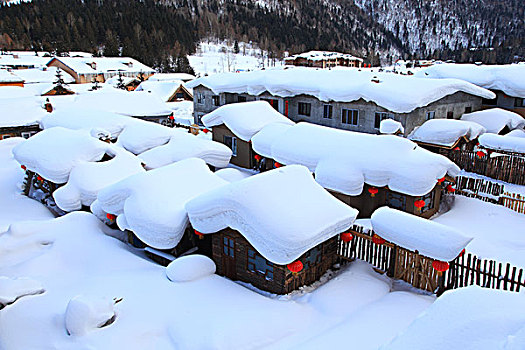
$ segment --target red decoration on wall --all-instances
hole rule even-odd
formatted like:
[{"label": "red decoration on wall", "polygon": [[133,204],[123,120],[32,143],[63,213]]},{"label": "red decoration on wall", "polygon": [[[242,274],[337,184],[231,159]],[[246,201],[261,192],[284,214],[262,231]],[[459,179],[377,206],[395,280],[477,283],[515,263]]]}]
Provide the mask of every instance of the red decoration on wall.
[{"label": "red decoration on wall", "polygon": [[371,195],[371,197],[376,197],[374,196],[378,193],[378,189],[374,187],[370,187],[368,190],[368,191]]},{"label": "red decoration on wall", "polygon": [[303,263],[300,261],[298,260],[294,262],[287,265],[287,267],[292,273],[296,273],[300,272],[303,268]]},{"label": "red decoration on wall", "polygon": [[205,134],[209,132],[209,130],[205,128],[205,129],[202,130]]},{"label": "red decoration on wall", "polygon": [[459,147],[456,147],[452,150],[457,151],[461,150],[460,149]]},{"label": "red decoration on wall", "polygon": [[41,182],[43,181],[43,178],[41,176],[37,176],[37,180]]},{"label": "red decoration on wall", "polygon": [[432,266],[436,271],[441,272],[447,271],[449,268],[449,263],[447,262],[435,260],[435,261],[432,262]]},{"label": "red decoration on wall", "polygon": [[256,154],[254,157],[256,161],[260,161],[262,158],[260,155]]},{"label": "red decoration on wall", "polygon": [[374,234],[372,238],[373,243],[378,244],[380,245],[385,243],[387,241],[378,235],[376,234]]},{"label": "red decoration on wall", "polygon": [[26,170],[26,166],[25,165],[21,165],[21,168],[24,170]]},{"label": "red decoration on wall", "polygon": [[174,116],[172,115],[171,114],[168,118],[171,120],[174,120]]},{"label": "red decoration on wall", "polygon": [[487,155],[482,151],[477,151],[476,154],[479,158],[482,158]]},{"label": "red decoration on wall", "polygon": [[350,242],[353,238],[353,237],[352,233],[348,232],[345,232],[340,235],[342,241],[347,243]]},{"label": "red decoration on wall", "polygon": [[455,188],[453,187],[451,187],[453,186],[449,184],[446,188],[448,192],[453,193],[455,192]]},{"label": "red decoration on wall", "polygon": [[287,118],[288,116],[288,105],[289,103],[286,99],[285,101],[285,109],[284,113],[285,112],[284,114]]},{"label": "red decoration on wall", "polygon": [[423,200],[418,200],[414,202],[414,206],[419,210],[421,210],[425,205],[425,201]]},{"label": "red decoration on wall", "polygon": [[441,184],[442,183],[445,181],[445,177],[443,177],[437,180],[437,182]]},{"label": "red decoration on wall", "polygon": [[116,215],[108,213],[107,212],[106,217],[107,219],[113,221],[116,219]]},{"label": "red decoration on wall", "polygon": [[279,162],[274,162],[274,166],[275,168],[279,168],[282,167],[282,164],[278,163]]},{"label": "red decoration on wall", "polygon": [[195,234],[200,237],[204,236],[204,234],[196,230],[194,230]]}]

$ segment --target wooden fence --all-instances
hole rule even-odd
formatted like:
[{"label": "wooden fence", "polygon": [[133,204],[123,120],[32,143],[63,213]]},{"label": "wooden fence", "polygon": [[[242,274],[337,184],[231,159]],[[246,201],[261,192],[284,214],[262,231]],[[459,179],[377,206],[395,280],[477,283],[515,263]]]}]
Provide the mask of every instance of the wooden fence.
[{"label": "wooden fence", "polygon": [[505,192],[500,198],[500,204],[504,206],[520,213],[525,214],[525,196],[518,194]]},{"label": "wooden fence", "polygon": [[448,152],[448,157],[460,167],[466,171],[476,173],[507,182],[520,185],[525,185],[525,158],[512,155],[504,155],[496,157],[485,156],[479,157],[476,152],[461,150]]},{"label": "wooden fence", "polygon": [[432,268],[432,259],[401,247],[389,242],[378,244],[373,241],[374,231],[366,230],[360,226],[353,226],[349,231],[354,236],[350,242],[344,242],[339,238],[338,256],[341,264],[358,259],[368,262],[381,272],[386,273],[389,277],[402,280],[417,288],[441,295],[445,290],[463,287],[470,285],[477,285],[488,288],[520,292],[521,287],[525,287],[525,276],[523,270],[509,264],[504,265],[493,260],[479,259],[471,254],[463,254],[450,263],[450,268],[441,274]]}]

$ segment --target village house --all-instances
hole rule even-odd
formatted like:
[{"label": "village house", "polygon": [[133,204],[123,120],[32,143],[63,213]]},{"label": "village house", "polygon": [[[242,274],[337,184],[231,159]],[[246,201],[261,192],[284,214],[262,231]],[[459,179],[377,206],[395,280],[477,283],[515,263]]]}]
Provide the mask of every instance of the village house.
[{"label": "village house", "polygon": [[315,177],[316,181],[342,201],[359,210],[360,217],[367,218],[378,208],[384,205],[427,218],[439,211],[442,190],[449,181],[453,181],[460,169],[447,158],[423,149],[407,139],[392,135],[373,135],[362,133],[344,131],[303,122],[295,125],[289,125],[273,123],[266,126],[252,138],[253,150],[262,157],[274,160],[274,167],[293,164],[300,164],[308,167]]},{"label": "village house", "polygon": [[85,83],[91,83],[96,80],[101,83],[112,77],[116,76],[120,74],[124,77],[136,78],[141,77],[143,81],[154,73],[153,69],[132,58],[126,57],[94,57],[90,58],[80,57],[53,57],[47,64],[48,67],[58,67],[66,72],[74,78],[76,83],[82,84]]},{"label": "village house", "polygon": [[377,134],[383,119],[394,119],[402,124],[405,136],[428,119],[459,119],[460,115],[481,109],[483,98],[493,98],[495,94],[470,83],[457,80],[450,80],[419,78],[390,73],[383,73],[344,68],[326,70],[307,68],[291,68],[239,73],[225,73],[199,78],[186,85],[194,90],[194,119],[196,124],[202,125],[202,116],[226,104],[259,100],[267,101],[271,106],[294,122],[305,121],[316,124],[346,130]]},{"label": "village house", "polygon": [[522,77],[525,76],[525,65],[521,64],[499,65],[456,64],[438,64],[421,71],[417,74],[423,77],[448,79],[449,78],[461,79],[490,90],[494,92],[495,96],[491,97],[484,97],[482,101],[482,109],[497,107],[508,110],[519,114],[525,118],[525,82]]},{"label": "village house", "polygon": [[24,87],[24,79],[6,70],[2,69],[0,69],[0,86],[7,86]]},{"label": "village house", "polygon": [[184,83],[195,79],[196,77],[193,75],[186,73],[155,73],[155,74],[151,76],[148,80],[153,81],[181,81]]},{"label": "village house", "polygon": [[0,140],[12,137],[19,137],[28,138],[40,131],[39,120],[47,114],[41,101],[31,94],[26,88],[16,87],[0,87],[0,92],[4,98],[0,98]]},{"label": "village house", "polygon": [[163,81],[153,81],[150,79],[143,82],[137,87],[136,91],[145,91],[156,95],[165,102],[193,101],[193,95],[191,89],[187,89],[184,85],[183,81]]},{"label": "village house", "polygon": [[319,51],[310,51],[307,52],[290,56],[284,59],[285,65],[302,66],[320,68],[330,68],[338,66],[351,67],[361,67],[363,63],[363,59],[347,54],[337,52]]},{"label": "village house", "polygon": [[[516,129],[504,135],[492,134],[485,134],[479,137],[479,144],[480,148],[486,150],[486,153],[493,153],[505,155],[514,156],[521,158],[525,157],[525,130],[521,129]],[[515,171],[520,171],[516,169]]]},{"label": "village house", "polygon": [[39,68],[44,67],[49,60],[51,56],[45,56],[46,53],[42,52],[35,53],[34,51],[14,51],[0,54],[0,67],[6,68],[12,70],[23,70],[28,69]]},{"label": "village house", "polygon": [[293,125],[294,123],[271,107],[269,104],[263,101],[255,101],[253,102],[241,103],[226,105],[219,108],[203,117],[202,122],[206,127],[212,129],[212,136],[214,141],[219,142],[229,147],[232,151],[231,164],[248,169],[256,169],[260,171],[264,171],[274,168],[274,164],[271,160],[263,159],[254,152],[251,143],[251,138],[265,126],[272,123],[281,123],[287,125]]},{"label": "village house", "polygon": [[461,120],[473,122],[483,126],[486,130],[486,132],[495,134],[504,135],[515,129],[525,129],[525,118],[518,114],[510,111],[499,108],[491,108],[471,113],[465,114],[461,117]]},{"label": "village house", "polygon": [[302,286],[311,284],[319,280],[337,261],[338,235],[351,227],[357,215],[357,211],[336,199],[315,182],[308,169],[302,166],[293,165],[259,174],[203,193],[187,202],[186,207],[191,225],[198,233],[211,238],[212,258],[217,267],[216,273],[230,279],[245,282],[263,291],[278,294],[287,294]]}]

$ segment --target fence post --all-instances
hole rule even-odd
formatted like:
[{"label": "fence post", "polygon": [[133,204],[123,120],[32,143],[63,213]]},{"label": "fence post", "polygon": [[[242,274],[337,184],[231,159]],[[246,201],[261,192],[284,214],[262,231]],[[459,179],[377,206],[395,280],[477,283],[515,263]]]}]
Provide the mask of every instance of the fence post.
[{"label": "fence post", "polygon": [[395,271],[396,271],[397,255],[397,245],[394,245],[391,250],[390,260],[389,261],[389,265],[387,273],[387,276],[392,277],[390,278],[394,277]]}]

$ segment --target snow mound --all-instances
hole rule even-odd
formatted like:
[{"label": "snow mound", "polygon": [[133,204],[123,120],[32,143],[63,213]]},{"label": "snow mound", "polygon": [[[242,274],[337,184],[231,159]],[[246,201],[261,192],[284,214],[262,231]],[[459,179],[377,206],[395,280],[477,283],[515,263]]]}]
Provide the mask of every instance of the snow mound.
[{"label": "snow mound", "polygon": [[20,298],[25,296],[41,294],[45,292],[45,290],[39,282],[28,278],[11,278],[4,276],[0,276],[0,310],[7,305],[13,303]]},{"label": "snow mound", "polygon": [[169,280],[173,282],[185,282],[194,281],[214,274],[216,270],[216,266],[213,260],[203,255],[189,255],[180,257],[170,263],[166,268],[166,274]]},{"label": "snow mound", "polygon": [[95,162],[101,160],[105,153],[110,147],[110,145],[94,138],[90,135],[89,131],[83,130],[72,130],[59,127],[55,127],[41,132],[13,148],[13,153],[17,161],[28,169],[39,174],[44,178],[57,184],[61,184],[67,182],[71,170],[77,165],[84,162]]},{"label": "snow mound", "polygon": [[112,323],[116,315],[114,307],[115,302],[112,298],[87,295],[78,295],[69,301],[65,314],[65,322],[68,333],[73,336],[81,336]]},{"label": "snow mound", "polygon": [[173,135],[167,144],[151,149],[139,155],[146,165],[146,169],[154,169],[185,159],[193,157],[203,159],[206,163],[219,168],[227,167],[232,156],[232,152],[230,148],[221,143],[196,137],[196,136],[186,132],[177,130]]},{"label": "snow mound", "polygon": [[186,207],[192,227],[203,233],[213,233],[229,227],[240,232],[266,259],[278,264],[289,264],[308,250],[351,227],[357,215],[357,211],[338,200],[316,183],[307,168],[297,165],[292,165],[256,175],[204,193],[186,203]]},{"label": "snow mound", "polygon": [[404,129],[401,123],[392,119],[385,119],[380,122],[380,126],[379,130],[381,134],[394,134],[398,132],[403,133],[404,133]]},{"label": "snow mound", "polygon": [[116,144],[137,155],[155,147],[166,144],[175,133],[180,131],[179,130],[171,128],[151,122],[136,120],[135,122],[129,123],[119,136]]},{"label": "snow mound", "polygon": [[249,72],[216,74],[199,78],[187,83],[187,87],[194,88],[201,85],[210,89],[216,94],[223,93],[246,93],[257,96],[266,91],[275,96],[286,97],[302,95],[314,96],[322,101],[331,101],[342,102],[362,99],[368,102],[372,102],[395,113],[408,113],[417,108],[425,106],[446,96],[459,92],[463,92],[489,99],[495,98],[495,93],[462,80],[454,79],[432,79],[394,74],[373,72],[369,70],[359,70],[354,68],[316,69],[294,67],[285,70],[279,69],[271,69]]},{"label": "snow mound", "polygon": [[495,150],[510,152],[519,153],[525,153],[525,138],[522,134],[516,133],[510,133],[504,136],[499,135],[495,134],[485,134],[480,137],[479,141],[480,145],[488,149]]},{"label": "snow mound", "polygon": [[92,204],[91,209],[94,214],[103,219],[107,213],[118,215],[117,224],[123,230],[128,229],[134,232],[139,239],[148,245],[156,249],[170,249],[175,247],[181,239],[188,224],[188,217],[184,207],[186,202],[198,195],[228,183],[211,172],[203,159],[190,158],[185,160],[143,173],[133,175],[113,185],[107,187],[99,192],[97,200]]},{"label": "snow mound", "polygon": [[440,297],[417,319],[388,345],[382,347],[381,350],[422,349],[432,350],[453,349],[473,350],[484,349],[523,349],[523,343],[518,345],[514,343],[517,337],[523,338],[523,328],[525,324],[525,299],[522,293],[487,289],[476,286],[471,286],[446,292]]},{"label": "snow mound", "polygon": [[469,141],[473,140],[485,133],[486,129],[476,122],[464,120],[446,119],[433,119],[427,121],[413,131],[408,137],[410,140],[449,147],[453,147],[460,138],[464,137]]},{"label": "snow mound", "polygon": [[253,175],[253,173],[235,168],[225,168],[219,170],[215,172],[216,175],[225,180],[229,182],[233,182],[242,180]]},{"label": "snow mound", "polygon": [[229,128],[234,134],[244,141],[248,141],[259,131],[265,126],[272,123],[279,123],[293,125],[294,123],[274,109],[270,104],[265,101],[252,101],[254,102],[237,103],[225,105],[204,116],[201,120],[205,126],[211,128],[211,127],[223,124]]},{"label": "snow mound", "polygon": [[252,144],[255,151],[263,156],[271,158],[282,164],[302,164],[315,173],[316,181],[325,188],[349,195],[358,195],[362,192],[364,183],[379,187],[388,186],[391,190],[414,196],[424,195],[434,188],[437,180],[448,174],[454,177],[461,171],[455,164],[445,157],[426,150],[409,140],[391,135],[374,135],[341,130],[302,122],[292,126],[274,128],[272,123],[253,137]]},{"label": "snow mound", "polygon": [[511,130],[525,127],[525,119],[519,114],[498,108],[491,108],[493,109],[488,109],[465,114],[461,118],[461,120],[476,122],[484,127],[487,133],[493,133],[497,134],[506,127],[507,127]]},{"label": "snow mound", "polygon": [[381,207],[374,212],[371,217],[372,226],[374,231],[383,238],[396,244],[404,248],[414,251],[418,250],[420,254],[437,260],[450,261],[454,260],[472,239],[466,237],[459,231],[451,227],[391,208],[385,207]]}]

